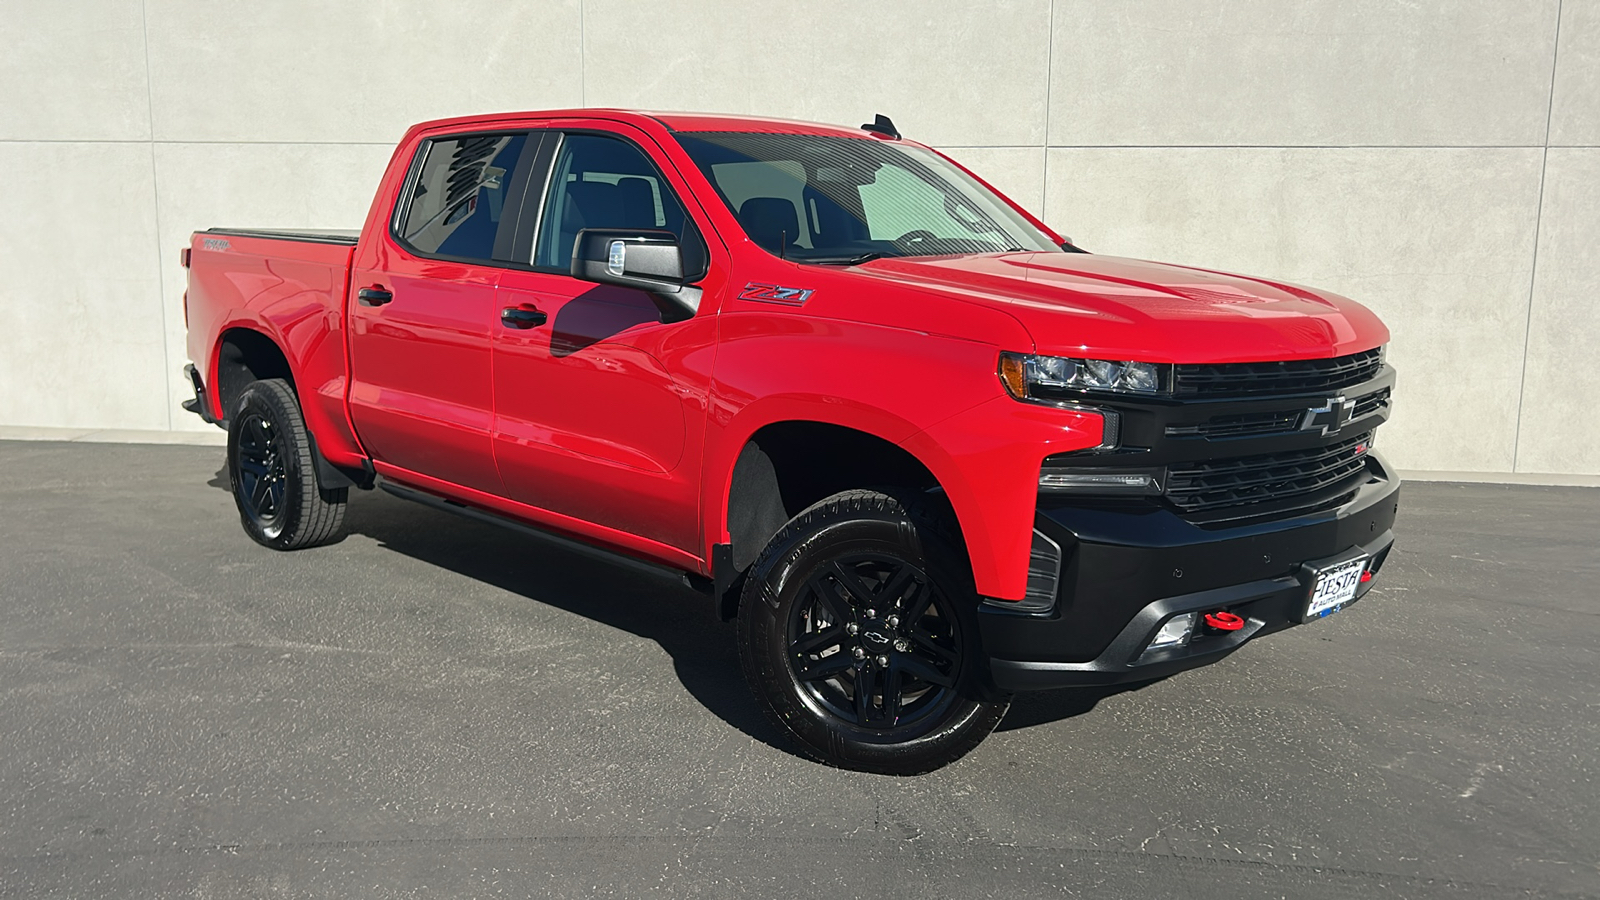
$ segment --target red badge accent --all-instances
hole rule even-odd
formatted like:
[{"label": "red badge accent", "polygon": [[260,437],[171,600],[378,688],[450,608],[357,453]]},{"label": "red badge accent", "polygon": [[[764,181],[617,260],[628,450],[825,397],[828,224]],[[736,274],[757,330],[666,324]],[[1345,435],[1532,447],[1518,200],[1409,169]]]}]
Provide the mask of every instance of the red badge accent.
[{"label": "red badge accent", "polygon": [[803,305],[813,293],[813,289],[806,289],[751,282],[746,284],[737,297],[741,299],[797,306]]}]

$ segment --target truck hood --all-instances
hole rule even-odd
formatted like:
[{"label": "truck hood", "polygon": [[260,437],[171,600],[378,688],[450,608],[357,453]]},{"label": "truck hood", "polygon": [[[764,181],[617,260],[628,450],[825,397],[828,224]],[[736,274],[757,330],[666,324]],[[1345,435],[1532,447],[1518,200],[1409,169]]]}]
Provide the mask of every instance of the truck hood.
[{"label": "truck hood", "polygon": [[1334,294],[1250,277],[1137,260],[1096,255],[1050,252],[954,257],[886,258],[859,266],[856,272],[909,287],[949,295],[1010,312],[1030,332],[1040,353],[1155,362],[1195,363],[1327,358],[1370,349],[1388,341],[1388,331],[1374,314],[1355,302]]}]

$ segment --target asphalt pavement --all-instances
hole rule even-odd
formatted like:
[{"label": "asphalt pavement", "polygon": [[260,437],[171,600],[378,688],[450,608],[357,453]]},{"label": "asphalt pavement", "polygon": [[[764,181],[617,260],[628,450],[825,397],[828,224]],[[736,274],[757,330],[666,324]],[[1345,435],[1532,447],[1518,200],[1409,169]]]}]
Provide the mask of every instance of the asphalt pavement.
[{"label": "asphalt pavement", "polygon": [[844,772],[803,760],[768,726],[739,678],[732,633],[701,596],[678,585],[375,492],[354,493],[343,543],[285,555],[254,545],[240,529],[215,447],[0,442],[0,897],[713,897],[1474,898],[1600,897],[1600,489],[1412,483],[1403,488],[1397,548],[1369,597],[1329,619],[1253,643],[1222,663],[1128,691],[1060,691],[1020,697],[997,733],[961,762],[911,780]]}]

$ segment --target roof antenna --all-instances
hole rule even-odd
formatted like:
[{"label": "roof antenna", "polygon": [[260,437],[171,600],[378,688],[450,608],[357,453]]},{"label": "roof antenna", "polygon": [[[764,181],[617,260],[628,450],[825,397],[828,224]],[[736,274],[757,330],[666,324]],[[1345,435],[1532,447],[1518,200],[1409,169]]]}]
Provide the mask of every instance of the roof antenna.
[{"label": "roof antenna", "polygon": [[901,138],[901,134],[896,128],[890,118],[882,114],[876,114],[873,123],[860,125],[863,130],[882,135],[888,138],[897,140]]}]

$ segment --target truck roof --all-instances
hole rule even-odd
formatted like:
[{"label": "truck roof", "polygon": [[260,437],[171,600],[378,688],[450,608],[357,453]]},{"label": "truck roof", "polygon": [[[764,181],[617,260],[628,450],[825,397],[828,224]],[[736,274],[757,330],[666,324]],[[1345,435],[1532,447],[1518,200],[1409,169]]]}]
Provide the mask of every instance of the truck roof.
[{"label": "truck roof", "polygon": [[860,129],[828,124],[776,118],[719,113],[649,111],[608,108],[580,108],[570,109],[509,112],[432,120],[418,123],[411,131],[441,127],[480,127],[510,120],[577,117],[598,118],[643,125],[652,122],[679,132],[728,131],[870,138],[870,134]]}]

